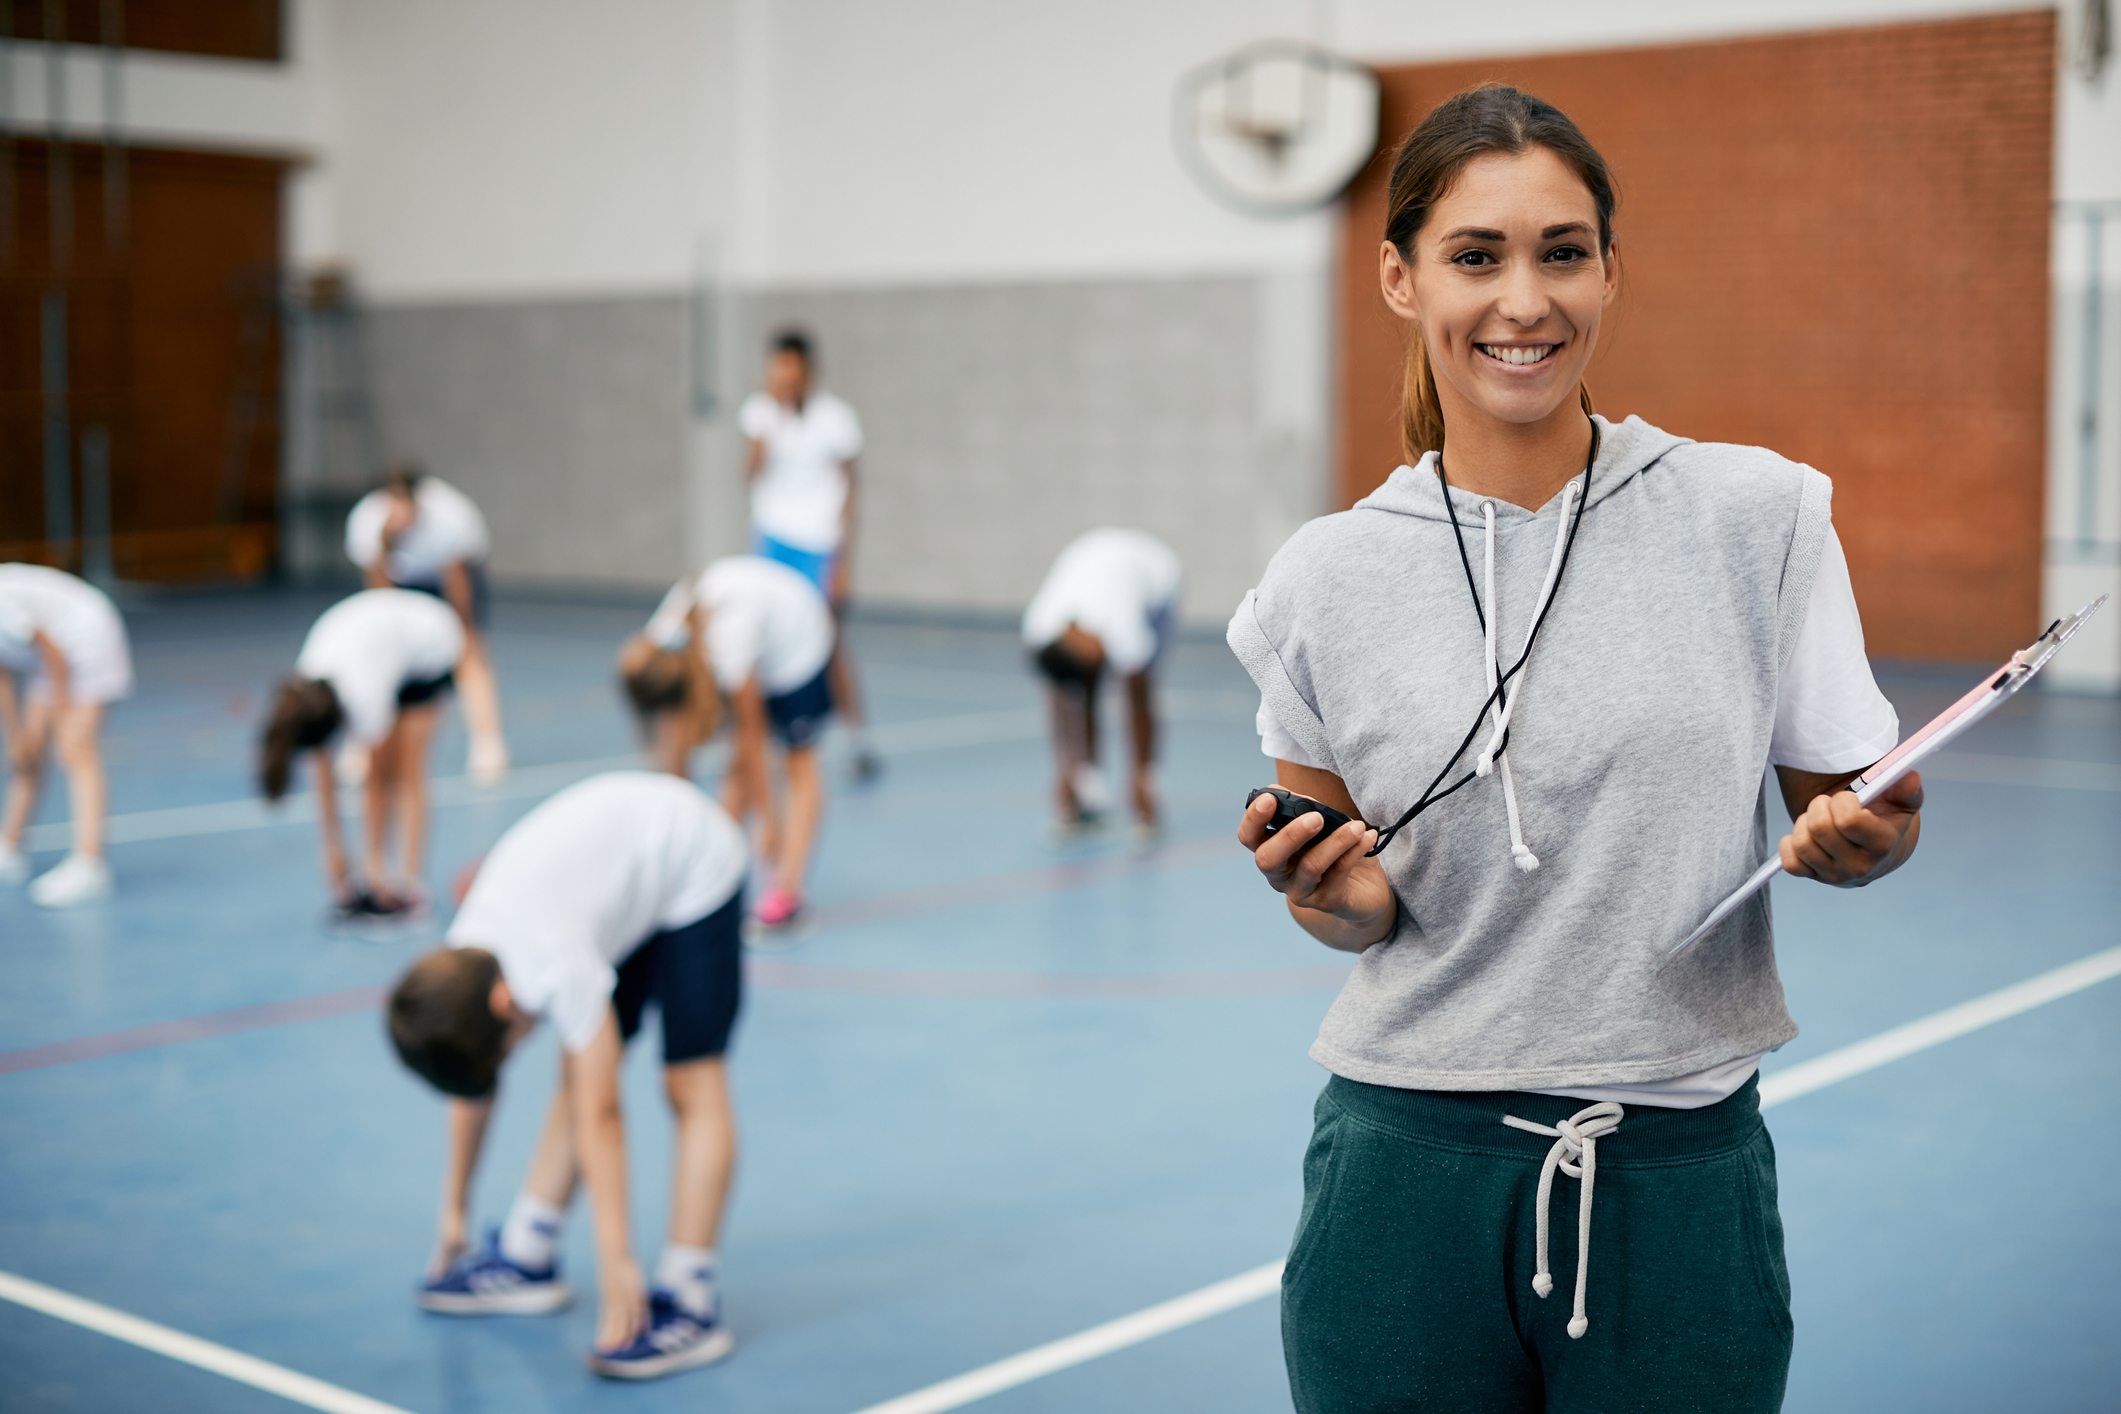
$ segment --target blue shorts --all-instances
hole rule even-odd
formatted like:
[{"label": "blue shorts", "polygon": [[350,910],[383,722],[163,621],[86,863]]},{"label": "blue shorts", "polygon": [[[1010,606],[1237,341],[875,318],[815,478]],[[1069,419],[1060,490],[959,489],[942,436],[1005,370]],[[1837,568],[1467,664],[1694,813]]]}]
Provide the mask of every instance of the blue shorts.
[{"label": "blue shorts", "polygon": [[740,926],[743,918],[742,890],[713,913],[684,926],[654,933],[619,964],[612,1002],[623,1039],[629,1042],[639,1030],[646,1004],[654,999],[661,1016],[665,1065],[724,1055],[740,1007],[742,990]]},{"label": "blue shorts", "polygon": [[815,552],[791,546],[760,533],[754,532],[754,554],[788,566],[808,578],[830,602],[832,596],[831,583],[833,571],[839,559],[839,551]]},{"label": "blue shorts", "polygon": [[[488,627],[490,616],[490,593],[484,562],[473,562],[465,565],[470,591],[472,617],[471,627],[483,631]],[[394,587],[430,595],[448,601],[443,583],[437,579],[395,583]]]},{"label": "blue shorts", "polygon": [[789,749],[802,749],[815,745],[833,710],[828,664],[805,684],[785,694],[767,698],[766,706],[776,734]]}]

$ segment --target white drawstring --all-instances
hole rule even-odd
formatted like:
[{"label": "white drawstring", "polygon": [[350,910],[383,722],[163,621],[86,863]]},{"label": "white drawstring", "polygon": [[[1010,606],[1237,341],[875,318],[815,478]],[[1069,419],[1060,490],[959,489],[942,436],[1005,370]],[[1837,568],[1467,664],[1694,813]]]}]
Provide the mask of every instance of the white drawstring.
[{"label": "white drawstring", "polygon": [[[1475,775],[1485,777],[1499,763],[1514,864],[1527,874],[1539,868],[1539,860],[1524,842],[1511,770],[1503,744],[1515,702],[1511,687],[1495,693],[1500,674],[1497,647],[1500,604],[1495,591],[1496,519],[1493,500],[1482,501],[1485,522],[1484,613],[1484,639],[1486,680],[1490,695],[1498,699],[1492,708],[1497,721],[1487,745],[1475,761]],[[1523,653],[1528,651],[1536,629],[1556,586],[1567,545],[1571,509],[1581,488],[1573,478],[1565,486],[1556,539],[1545,579],[1528,624]],[[1528,661],[1516,674],[1515,688],[1521,691],[1529,666]]]},{"label": "white drawstring", "polygon": [[1556,1138],[1543,1163],[1536,1203],[1536,1269],[1532,1288],[1544,1299],[1553,1288],[1549,1262],[1549,1212],[1552,1181],[1556,1168],[1580,1180],[1579,1233],[1573,1317],[1567,1327],[1570,1338],[1579,1338],[1587,1332],[1586,1295],[1597,1140],[1616,1131],[1626,1113],[1619,1103],[1604,1102],[1584,1108],[1552,1128],[1505,1114],[1503,1124],[1522,1130]]}]

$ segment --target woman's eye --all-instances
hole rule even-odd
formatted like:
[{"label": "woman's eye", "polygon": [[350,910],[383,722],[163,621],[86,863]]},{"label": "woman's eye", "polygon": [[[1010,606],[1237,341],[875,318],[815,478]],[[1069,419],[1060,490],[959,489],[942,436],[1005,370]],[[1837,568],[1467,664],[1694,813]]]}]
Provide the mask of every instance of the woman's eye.
[{"label": "woman's eye", "polygon": [[1550,251],[1547,256],[1547,260],[1563,263],[1574,263],[1588,259],[1588,253],[1583,248],[1575,246],[1562,246]]},{"label": "woman's eye", "polygon": [[1453,257],[1453,263],[1468,268],[1477,268],[1495,263],[1493,257],[1489,252],[1479,249],[1469,249]]}]

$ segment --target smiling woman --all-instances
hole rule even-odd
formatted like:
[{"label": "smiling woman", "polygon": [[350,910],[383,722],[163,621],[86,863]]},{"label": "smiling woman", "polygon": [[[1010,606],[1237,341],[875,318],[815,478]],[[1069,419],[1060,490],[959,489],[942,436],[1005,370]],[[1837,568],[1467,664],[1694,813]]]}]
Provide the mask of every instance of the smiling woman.
[{"label": "smiling woman", "polygon": [[[1683,977],[1657,963],[1765,848],[1764,771],[1773,764],[1796,822],[1781,851],[1789,872],[1840,885],[1867,884],[1904,862],[1918,838],[1919,781],[1865,809],[1839,786],[1894,746],[1898,722],[1872,680],[1824,476],[1760,448],[1703,443],[1593,413],[1582,379],[1617,291],[1614,183],[1602,158],[1565,114],[1529,94],[1495,84],[1463,92],[1436,108],[1397,150],[1379,262],[1381,295],[1411,333],[1402,427],[1407,462],[1352,510],[1310,523],[1286,544],[1230,623],[1229,642],[1263,693],[1258,725],[1281,786],[1354,817],[1327,838],[1315,813],[1268,834],[1271,799],[1247,808],[1238,835],[1297,923],[1325,945],[1360,955],[1311,1052],[1334,1075],[1319,1101],[1301,1215],[1283,1286],[1284,1351],[1299,1411],[1432,1407],[1554,1411],[1779,1409],[1792,1341],[1772,1148],[1759,1118],[1758,1060],[1796,1034],[1782,997],[1764,905],[1726,921]],[[1550,1260],[1550,1208],[1556,1170],[1580,1182],[1573,1259]]]}]

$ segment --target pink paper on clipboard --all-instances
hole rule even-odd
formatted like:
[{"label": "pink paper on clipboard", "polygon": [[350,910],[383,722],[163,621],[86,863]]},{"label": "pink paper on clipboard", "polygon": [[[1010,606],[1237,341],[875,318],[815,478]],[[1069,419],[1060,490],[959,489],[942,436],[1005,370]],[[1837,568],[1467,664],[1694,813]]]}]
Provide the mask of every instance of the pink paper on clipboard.
[{"label": "pink paper on clipboard", "polygon": [[[2056,621],[2029,647],[2014,654],[2001,668],[1985,676],[1980,683],[1850,783],[1860,803],[1867,805],[1955,737],[1982,719],[2031,680],[2088,618],[2107,601],[2104,595],[2081,610]],[[1701,924],[1666,955],[1659,969],[1671,964],[1733,914],[1743,902],[1764,887],[1782,870],[1779,854],[1765,861],[1744,883],[1722,900]]]}]

